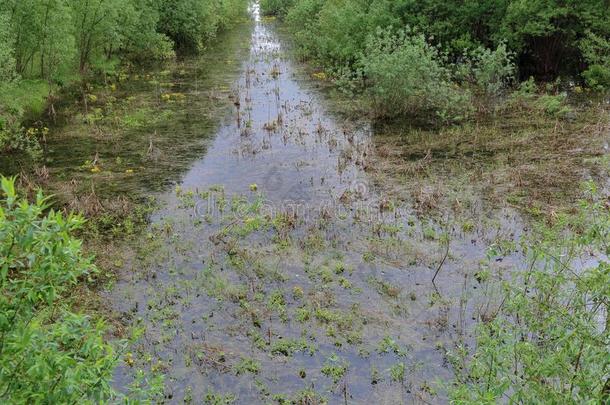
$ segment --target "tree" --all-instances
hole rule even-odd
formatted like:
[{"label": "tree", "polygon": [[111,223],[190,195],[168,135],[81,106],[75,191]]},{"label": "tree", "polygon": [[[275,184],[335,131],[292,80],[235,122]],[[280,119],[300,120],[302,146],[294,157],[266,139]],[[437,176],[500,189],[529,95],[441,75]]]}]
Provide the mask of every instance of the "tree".
[{"label": "tree", "polygon": [[156,2],[149,0],[131,0],[131,3],[125,3],[122,7],[120,28],[121,42],[121,52],[131,59],[138,61],[154,60],[170,58],[174,56],[172,40],[164,34],[157,32],[160,14]]},{"label": "tree", "polygon": [[61,65],[69,63],[73,54],[73,39],[70,28],[71,24],[68,6],[64,0],[25,0],[21,1],[9,0],[0,9],[9,20],[10,34],[11,40],[6,43],[12,44],[15,63],[15,70],[22,75],[35,75],[45,79],[51,79]]},{"label": "tree", "polygon": [[8,16],[0,10],[0,82],[7,81],[11,81],[16,76],[16,68],[14,54],[14,45],[11,33],[11,29]]},{"label": "tree", "polygon": [[78,62],[80,71],[85,72],[91,62],[92,58],[96,56],[106,47],[114,48],[120,46],[119,25],[119,11],[121,4],[118,0],[70,0],[70,3],[75,31],[76,45],[78,53]]},{"label": "tree", "polygon": [[39,65],[40,71],[40,77],[44,79],[50,79],[62,64],[69,63],[73,54],[74,42],[71,30],[70,10],[64,0],[43,0],[38,3],[35,9],[38,20],[37,28]]}]

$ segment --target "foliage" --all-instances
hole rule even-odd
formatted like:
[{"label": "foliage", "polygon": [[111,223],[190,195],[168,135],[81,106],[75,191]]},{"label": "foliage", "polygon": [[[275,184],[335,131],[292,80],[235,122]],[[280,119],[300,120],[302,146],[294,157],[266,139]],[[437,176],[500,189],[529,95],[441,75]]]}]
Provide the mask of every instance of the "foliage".
[{"label": "foliage", "polygon": [[325,4],[325,0],[297,0],[289,10],[286,16],[286,20],[295,38],[295,41],[298,47],[298,52],[305,57],[310,58],[315,58],[317,53],[317,45],[318,35],[311,35],[315,32],[319,32],[318,23],[318,16],[320,12]]},{"label": "foliage", "polygon": [[[231,25],[246,10],[247,0],[182,0],[178,1],[160,0],[5,0],[0,3],[0,154],[20,149],[36,156],[37,140],[26,136],[27,132],[20,127],[30,119],[38,119],[45,107],[47,98],[52,93],[78,80],[115,72],[121,60],[142,62],[174,58],[174,47],[191,47],[200,49],[219,31]],[[36,91],[45,86],[46,94]]]},{"label": "foliage", "polygon": [[131,60],[142,62],[153,60],[159,60],[170,59],[174,57],[173,43],[170,38],[164,34],[157,31],[157,26],[160,16],[159,11],[155,8],[149,7],[149,0],[133,0],[132,4],[128,3],[124,5],[122,10],[124,23],[122,24],[120,33],[123,38],[121,44],[122,50],[128,57]]},{"label": "foliage", "polygon": [[585,59],[589,64],[588,68],[582,73],[588,86],[597,89],[610,89],[610,40],[595,34],[589,31],[585,39],[581,41],[581,50]]},{"label": "foliage", "polygon": [[9,0],[0,6],[0,13],[10,16],[8,24],[11,29],[10,39],[14,47],[15,67],[16,73],[23,75],[28,74],[35,74],[39,77],[45,79],[54,78],[57,73],[69,63],[73,53],[73,38],[71,34],[71,28],[70,11],[67,4],[64,0],[49,0],[45,1],[27,0],[22,1]]},{"label": "foliage", "polygon": [[285,16],[290,8],[293,4],[293,0],[261,0],[260,5],[262,12],[266,15]]},{"label": "foliage", "polygon": [[362,73],[370,83],[369,91],[374,101],[376,109],[382,116],[403,115],[417,115],[421,113],[432,112],[446,121],[459,121],[468,112],[463,108],[469,105],[468,94],[455,88],[450,81],[450,71],[443,66],[443,56],[434,46],[429,45],[422,34],[415,34],[407,30],[394,34],[388,31],[380,30],[375,36],[371,36],[367,41],[365,50],[360,59]]},{"label": "foliage", "polygon": [[[455,358],[457,369],[462,370],[451,392],[454,403],[495,403],[507,400],[512,403],[605,403],[609,398],[609,367],[610,321],[609,315],[610,279],[610,263],[606,260],[610,249],[610,213],[605,200],[593,198],[583,204],[578,214],[557,216],[553,225],[541,225],[537,232],[539,236],[528,244],[531,263],[528,269],[516,274],[515,279],[505,284],[505,296],[496,316],[487,323],[482,323],[477,330],[477,348],[469,357],[465,349]],[[580,261],[581,254],[589,256],[591,249],[599,253],[594,260]],[[590,196],[597,195],[595,187],[589,184]]]},{"label": "foliage", "polygon": [[91,0],[87,1],[75,0],[70,0],[70,9],[73,22],[76,28],[74,33],[78,55],[78,65],[81,72],[86,70],[93,59],[97,57],[102,52],[106,50],[107,54],[111,53],[113,48],[119,48],[121,44],[120,27],[121,20],[119,20],[121,4],[118,0]]},{"label": "foliage", "polygon": [[610,6],[605,0],[564,1],[555,0],[551,1],[540,0],[524,2],[525,1],[505,0],[504,13],[499,27],[494,27],[494,34],[497,39],[505,39],[513,50],[519,53],[522,74],[532,74],[545,79],[553,79],[560,73],[576,73],[581,69],[580,64],[582,57],[579,47],[579,41],[588,30],[605,37],[606,41],[610,38],[610,28],[607,22],[610,17]]},{"label": "foliage", "polygon": [[14,80],[16,73],[16,68],[14,54],[14,48],[13,37],[12,39],[9,23],[9,18],[7,14],[0,12],[0,82],[8,82]]},{"label": "foliage", "polygon": [[21,151],[26,152],[31,158],[37,158],[42,152],[39,139],[46,131],[42,128],[35,128],[23,129],[19,121],[23,117],[39,116],[43,111],[50,88],[47,82],[38,80],[22,80],[5,83],[0,83],[0,152]]},{"label": "foliage", "polygon": [[1,178],[3,196],[0,206],[0,285],[2,292],[0,300],[0,399],[13,403],[68,403],[88,399],[96,402],[108,399],[112,393],[110,382],[116,359],[115,351],[104,339],[105,325],[100,321],[95,321],[87,316],[72,312],[66,300],[67,293],[74,293],[74,288],[80,280],[91,276],[96,271],[91,261],[82,255],[80,242],[70,235],[83,224],[83,218],[71,214],[66,216],[52,210],[45,214],[48,209],[48,200],[39,193],[33,205],[19,198],[14,187],[14,179]]},{"label": "foliage", "polygon": [[[430,0],[367,1],[361,0],[275,0],[266,2],[270,11],[281,10],[280,15],[286,14],[286,20],[293,30],[298,45],[304,55],[321,61],[325,66],[340,67],[355,60],[355,56],[362,51],[365,37],[375,33],[376,28],[395,29],[409,26],[424,34],[431,42],[449,54],[454,61],[458,61],[467,49],[495,49],[514,56],[520,76],[552,80],[561,74],[578,75],[591,66],[608,66],[592,60],[590,56],[591,42],[599,49],[607,47],[610,42],[610,6],[606,0],[563,1],[555,0],[522,1],[518,0],[488,0],[473,2]],[[597,55],[608,55],[598,51]]]},{"label": "foliage", "polygon": [[506,103],[505,107],[508,107],[547,115],[553,117],[562,118],[568,116],[572,111],[567,102],[567,95],[564,91],[556,94],[548,93],[544,93],[540,91],[532,77],[526,81],[523,81],[515,91],[511,94]]},{"label": "foliage", "polygon": [[[442,2],[438,0],[413,1],[361,0],[272,0],[263,2],[263,11],[283,17],[292,32],[300,55],[319,64],[341,89],[351,93],[363,92],[373,99],[372,108],[379,118],[406,115],[448,123],[462,120],[472,114],[474,104],[480,99],[479,111],[488,110],[487,105],[498,103],[516,78],[533,75],[544,80],[554,79],[562,74],[581,75],[590,87],[602,90],[610,80],[610,70],[607,58],[610,41],[609,8],[602,0],[589,0],[570,6],[554,1],[523,2],[514,0],[488,0],[481,2]],[[565,100],[554,96],[540,102],[542,109],[553,115],[563,115]]]},{"label": "foliage", "polygon": [[505,44],[501,44],[495,50],[479,47],[473,52],[471,63],[472,67],[472,78],[477,87],[488,96],[498,96],[510,83],[515,74],[515,66],[513,62],[513,54],[507,48]]},{"label": "foliage", "polygon": [[246,0],[214,0],[210,1],[194,0],[161,0],[159,8],[159,30],[173,40],[177,47],[197,50],[203,48],[208,40],[214,37],[217,31],[231,25],[245,11]]}]

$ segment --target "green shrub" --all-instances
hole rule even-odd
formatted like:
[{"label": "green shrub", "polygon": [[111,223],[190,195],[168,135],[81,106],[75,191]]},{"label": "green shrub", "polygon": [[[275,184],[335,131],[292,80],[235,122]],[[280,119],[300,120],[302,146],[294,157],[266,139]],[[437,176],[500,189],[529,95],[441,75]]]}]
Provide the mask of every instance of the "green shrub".
[{"label": "green shrub", "polygon": [[[541,93],[532,77],[526,81],[522,82],[518,88],[512,93],[505,104],[505,107],[515,107],[559,118],[564,118],[569,115],[572,111],[568,103],[567,93],[563,92],[556,94]],[[548,87],[546,91],[552,91]]]},{"label": "green shrub", "polygon": [[0,154],[4,155],[9,152],[16,151],[24,152],[34,159],[40,157],[42,150],[39,140],[44,128],[31,128],[27,130],[21,126],[21,121],[28,118],[37,117],[43,113],[50,90],[49,84],[41,80],[14,80],[7,83],[0,83]]},{"label": "green shrub", "polygon": [[[583,404],[601,404],[610,401],[610,364],[609,360],[610,326],[610,264],[608,260],[610,241],[610,213],[604,199],[593,199],[583,205],[577,215],[559,215],[552,226],[540,225],[537,236],[529,242],[530,263],[528,269],[516,273],[513,280],[504,284],[505,296],[500,298],[502,303],[492,319],[479,325],[476,335],[476,349],[470,355],[465,348],[454,358],[457,378],[450,394],[454,404],[512,403]],[[598,253],[592,261],[591,250]]]},{"label": "green shrub", "polygon": [[405,31],[394,34],[387,30],[379,30],[377,34],[367,39],[366,48],[360,59],[362,73],[368,82],[368,91],[373,100],[377,113],[382,116],[410,115],[427,117],[431,114],[440,118],[444,121],[458,121],[464,118],[468,111],[470,104],[468,94],[462,91],[450,81],[450,71],[443,66],[443,57],[435,47],[427,43],[423,35]]},{"label": "green shrub", "polygon": [[483,92],[489,96],[498,96],[508,86],[515,75],[515,66],[513,62],[514,55],[507,48],[505,44],[502,44],[494,50],[481,47],[477,48],[473,53],[472,58],[472,70],[474,82]]},{"label": "green shrub", "polygon": [[232,24],[245,11],[247,3],[245,0],[216,0],[212,1],[192,0],[160,0],[159,5],[159,20],[158,27],[161,32],[171,38],[178,48],[187,48],[198,50],[204,48],[209,40],[215,36],[218,31]]},{"label": "green shrub", "polygon": [[572,110],[569,107],[566,102],[567,96],[564,92],[556,95],[546,94],[541,95],[536,101],[536,105],[538,109],[542,111],[548,115],[556,117],[560,117],[564,116]]},{"label": "green shrub", "polygon": [[25,153],[33,160],[39,159],[42,155],[42,147],[39,141],[37,133],[39,132],[38,129],[34,129],[35,133],[31,130],[27,131],[15,124],[11,125],[5,122],[4,123],[0,117],[0,154],[7,154],[16,151]]},{"label": "green shrub", "polygon": [[134,0],[131,8],[127,3],[122,10],[125,22],[122,26],[120,31],[122,38],[122,52],[131,60],[142,62],[171,59],[175,56],[171,39],[165,35],[156,31],[159,18],[159,13],[156,9],[149,7],[141,0]]},{"label": "green shrub", "polygon": [[7,403],[73,403],[88,400],[95,402],[106,401],[112,394],[110,383],[117,357],[111,345],[104,341],[105,328],[104,323],[71,311],[69,295],[75,293],[75,288],[81,279],[91,276],[96,271],[91,261],[83,256],[80,242],[70,235],[83,224],[83,218],[73,215],[65,216],[48,208],[47,200],[39,192],[35,202],[31,204],[17,196],[13,179],[1,178],[2,195],[0,205],[0,401]]},{"label": "green shrub", "polygon": [[314,59],[329,69],[335,69],[346,65],[352,67],[364,49],[367,37],[375,33],[377,29],[400,25],[400,20],[392,11],[389,6],[390,2],[383,0],[375,0],[371,1],[355,0],[326,1],[321,0],[301,0],[296,2],[288,14],[287,20],[295,34],[296,41],[306,57]]},{"label": "green shrub", "polygon": [[[326,56],[340,56],[339,65],[344,64],[346,54],[352,54],[352,49],[363,46],[362,39],[374,32],[376,28],[396,28],[409,26],[425,34],[430,41],[450,54],[453,59],[458,60],[465,50],[480,47],[495,49],[505,44],[508,51],[515,54],[520,75],[535,75],[538,79],[553,80],[560,75],[577,75],[583,73],[583,56],[588,65],[601,64],[591,60],[584,54],[592,43],[596,46],[610,41],[610,10],[607,0],[585,0],[577,2],[568,2],[556,0],[535,1],[503,0],[470,1],[416,0],[267,0],[277,8],[289,7],[288,14],[298,15],[291,24],[298,33],[296,42],[308,49],[308,56],[316,56],[315,51],[321,49],[327,52]],[[608,52],[597,52],[597,55],[610,55]]]},{"label": "green shrub", "polygon": [[605,38],[600,35],[597,35],[589,31],[581,42],[580,47],[582,53],[585,59],[589,64],[588,68],[582,73],[588,86],[597,90],[610,89],[610,39]]},{"label": "green shrub", "polygon": [[318,53],[318,36],[311,34],[319,31],[319,25],[318,16],[320,12],[325,4],[325,0],[298,0],[286,15],[286,20],[294,36],[300,55],[307,58],[315,58]]},{"label": "green shrub", "polygon": [[588,67],[588,69],[583,72],[583,76],[585,79],[587,85],[592,88],[598,90],[610,89],[610,65],[605,66],[597,64]]},{"label": "green shrub", "polygon": [[293,4],[293,0],[261,0],[260,2],[261,12],[265,15],[285,16],[289,9]]}]

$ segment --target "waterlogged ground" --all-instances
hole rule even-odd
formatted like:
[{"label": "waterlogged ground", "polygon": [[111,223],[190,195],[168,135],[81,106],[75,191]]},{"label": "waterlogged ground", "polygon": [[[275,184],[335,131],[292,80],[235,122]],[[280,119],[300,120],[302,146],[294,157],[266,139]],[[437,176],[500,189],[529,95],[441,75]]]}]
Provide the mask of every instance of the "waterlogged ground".
[{"label": "waterlogged ground", "polygon": [[[610,136],[607,106],[588,108],[573,121],[533,118],[531,111],[516,112],[515,117],[439,130],[373,126],[365,119],[333,114],[338,101],[326,95],[323,74],[307,74],[295,63],[274,21],[260,18],[257,6],[252,9],[252,19],[220,37],[201,57],[185,59],[158,69],[132,70],[88,91],[73,104],[57,106],[56,122],[44,144],[43,165],[32,174],[21,176],[21,182],[46,185],[60,202],[93,218],[85,239],[92,241],[100,268],[117,271],[117,280],[104,295],[120,321],[116,331],[138,329],[143,333],[122,359],[114,384],[125,392],[142,369],[146,379],[164,375],[164,400],[168,403],[445,403],[454,357],[473,343],[473,325],[494,318],[501,301],[499,280],[509,280],[512,271],[525,265],[522,243],[533,217],[553,217],[557,202],[576,198],[579,180],[608,178],[608,143]],[[141,196],[155,197],[150,224],[140,236],[135,220],[151,213],[149,204],[137,204]]]},{"label": "waterlogged ground", "polygon": [[232,110],[227,113],[210,145],[173,190],[158,197],[161,207],[152,217],[152,224],[131,258],[125,260],[121,278],[109,297],[125,320],[144,328],[143,337],[134,345],[117,375],[117,386],[126,387],[139,367],[165,376],[167,402],[252,403],[380,403],[445,402],[444,386],[452,376],[449,352],[460,344],[470,344],[473,321],[491,318],[497,309],[494,284],[485,281],[508,276],[521,257],[516,243],[525,225],[512,208],[486,209],[479,199],[456,197],[451,216],[421,214],[434,208],[434,190],[418,189],[416,201],[385,192],[381,184],[392,184],[392,175],[372,176],[381,160],[369,124],[330,116],[311,81],[303,80],[284,51],[271,22],[260,19],[255,6],[250,42],[250,53],[241,67],[240,77],[232,86]]},{"label": "waterlogged ground", "polygon": [[[55,115],[44,116],[51,133],[43,140],[42,167],[30,175],[32,182],[45,183],[62,202],[72,202],[79,210],[95,214],[95,201],[107,199],[111,196],[135,196],[165,189],[180,178],[193,162],[204,154],[219,123],[227,115],[228,101],[233,95],[232,85],[241,72],[243,59],[248,55],[249,43],[243,39],[249,35],[252,24],[248,21],[221,35],[215,43],[200,56],[187,57],[158,67],[131,67],[116,75],[100,78],[102,85],[87,85],[86,89],[70,89],[75,94],[67,94],[64,101],[57,102],[54,107]],[[8,172],[18,171],[19,167],[3,168]]]}]

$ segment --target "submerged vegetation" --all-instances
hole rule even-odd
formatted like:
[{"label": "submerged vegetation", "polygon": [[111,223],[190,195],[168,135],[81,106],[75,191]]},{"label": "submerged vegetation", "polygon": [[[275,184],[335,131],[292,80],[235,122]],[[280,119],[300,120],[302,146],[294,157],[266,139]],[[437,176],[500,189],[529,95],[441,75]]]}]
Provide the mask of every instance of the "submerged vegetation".
[{"label": "submerged vegetation", "polygon": [[[61,91],[70,85],[86,107],[89,87],[97,82],[105,84],[124,74],[122,67],[132,63],[150,63],[174,58],[176,50],[202,50],[219,31],[236,23],[246,12],[247,0],[182,0],[178,1],[112,0],[7,0],[0,3],[0,157],[12,151],[24,151],[37,158],[40,154],[39,142],[44,136],[39,119],[44,111],[49,107],[49,118],[55,119],[55,106],[60,100]],[[25,126],[34,123],[29,129]]]},{"label": "submerged vegetation", "polygon": [[[610,200],[608,196],[610,111],[608,100],[610,35],[608,1],[596,0],[576,2],[499,0],[474,2],[362,0],[33,0],[0,2],[0,403],[263,403],[267,404],[402,403],[609,403]],[[309,64],[302,71],[285,52],[288,47]],[[247,5],[252,19],[242,18]]]}]

